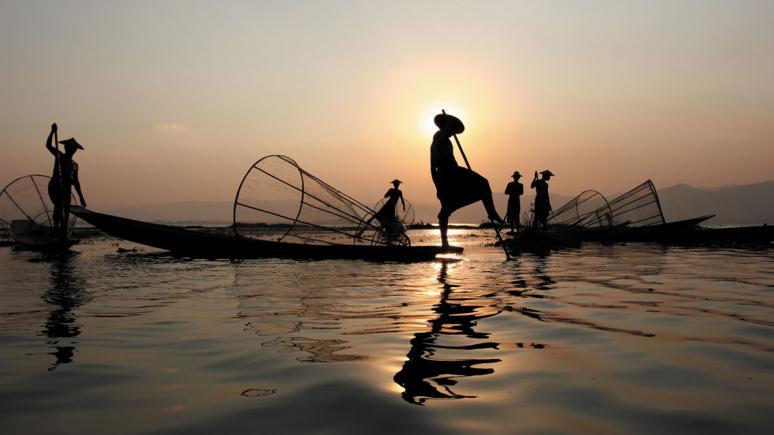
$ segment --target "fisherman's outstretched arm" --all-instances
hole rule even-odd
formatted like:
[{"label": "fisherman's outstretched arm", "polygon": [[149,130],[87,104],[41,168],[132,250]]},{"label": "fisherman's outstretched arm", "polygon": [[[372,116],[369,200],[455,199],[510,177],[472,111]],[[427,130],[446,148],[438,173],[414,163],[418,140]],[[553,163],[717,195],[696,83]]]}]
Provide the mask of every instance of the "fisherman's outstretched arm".
[{"label": "fisherman's outstretched arm", "polygon": [[399,195],[401,202],[403,210],[405,211],[406,208],[404,200],[402,193],[402,191],[399,191]]},{"label": "fisherman's outstretched arm", "polygon": [[53,145],[53,138],[54,134],[57,130],[57,126],[54,122],[51,127],[51,130],[46,141],[46,148],[47,148],[49,152],[56,156],[57,151],[55,147]]}]

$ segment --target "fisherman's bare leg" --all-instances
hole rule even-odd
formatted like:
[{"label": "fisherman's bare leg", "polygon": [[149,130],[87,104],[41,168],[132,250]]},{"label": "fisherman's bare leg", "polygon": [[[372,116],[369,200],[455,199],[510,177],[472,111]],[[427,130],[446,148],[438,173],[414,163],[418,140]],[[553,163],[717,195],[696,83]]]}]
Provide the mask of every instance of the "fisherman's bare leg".
[{"label": "fisherman's bare leg", "polygon": [[67,232],[69,224],[69,205],[65,204],[62,209],[62,220],[60,223],[60,236],[62,241],[67,240]]},{"label": "fisherman's bare leg", "polygon": [[496,223],[503,223],[502,219],[499,215],[494,205],[493,201],[492,192],[487,181],[485,185],[485,189],[482,201],[488,214],[488,218],[492,221]]},{"label": "fisherman's bare leg", "polygon": [[53,223],[55,234],[60,234],[60,231],[62,219],[62,210],[61,206],[56,203],[54,204],[53,217]]},{"label": "fisherman's bare leg", "polygon": [[448,241],[447,235],[448,229],[448,222],[449,214],[444,207],[442,208],[438,215],[441,237],[442,247],[446,248],[449,246]]}]

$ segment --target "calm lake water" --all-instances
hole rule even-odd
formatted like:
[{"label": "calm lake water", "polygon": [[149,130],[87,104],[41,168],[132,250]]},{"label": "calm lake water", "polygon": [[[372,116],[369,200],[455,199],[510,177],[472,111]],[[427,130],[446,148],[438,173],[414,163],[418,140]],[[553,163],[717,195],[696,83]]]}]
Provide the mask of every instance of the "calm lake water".
[{"label": "calm lake water", "polygon": [[[10,434],[75,433],[430,433],[771,433],[774,410],[774,249],[756,251],[667,248],[651,245],[603,246],[594,244],[544,257],[525,255],[506,263],[500,250],[481,246],[492,234],[464,229],[455,236],[467,250],[461,260],[412,264],[382,264],[354,261],[249,260],[240,263],[176,259],[146,249],[113,239],[87,240],[66,257],[52,257],[0,247],[0,431]],[[419,231],[412,238],[432,244],[435,235]]]}]

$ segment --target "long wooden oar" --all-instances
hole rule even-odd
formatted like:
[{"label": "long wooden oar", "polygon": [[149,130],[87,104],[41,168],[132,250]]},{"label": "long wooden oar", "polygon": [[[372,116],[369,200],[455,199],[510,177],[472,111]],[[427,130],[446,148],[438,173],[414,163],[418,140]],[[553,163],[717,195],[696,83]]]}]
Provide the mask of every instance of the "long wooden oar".
[{"label": "long wooden oar", "polygon": [[[511,259],[510,254],[507,248],[504,243],[500,233],[500,229],[496,222],[490,218],[490,221],[492,224],[496,234],[496,238],[500,243],[506,256],[507,261]],[[463,158],[465,162],[468,169],[472,171],[471,167],[459,140],[456,134],[453,134],[454,139]],[[442,114],[446,115],[445,109],[442,109]]]},{"label": "long wooden oar", "polygon": [[58,182],[59,186],[60,206],[59,220],[60,228],[55,228],[55,232],[59,232],[59,234],[54,236],[63,236],[61,242],[65,242],[67,231],[67,224],[65,221],[66,215],[64,207],[65,207],[65,195],[63,183],[63,175],[59,148],[58,133],[58,128],[54,132],[54,139],[56,154],[56,164],[59,175]]}]

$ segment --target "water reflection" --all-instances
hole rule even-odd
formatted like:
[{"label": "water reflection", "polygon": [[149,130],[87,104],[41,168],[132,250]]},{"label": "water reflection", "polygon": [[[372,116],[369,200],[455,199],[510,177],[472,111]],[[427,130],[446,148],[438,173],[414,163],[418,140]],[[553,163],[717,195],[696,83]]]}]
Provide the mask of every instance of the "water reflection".
[{"label": "water reflection", "polygon": [[[300,275],[290,276],[282,272],[283,266],[276,266],[279,270],[273,282],[282,287],[280,292],[276,286],[255,284],[254,269],[249,265],[235,264],[234,285],[239,306],[237,317],[245,321],[245,329],[261,337],[273,337],[261,342],[261,347],[277,347],[283,352],[299,353],[295,360],[302,362],[328,363],[333,362],[355,361],[367,358],[362,355],[347,353],[353,346],[341,336],[342,323],[351,317],[360,317],[359,309],[347,314],[345,303],[332,304],[331,301],[347,300],[352,303],[356,301],[342,295],[337,294],[335,289],[326,288],[324,284],[311,279],[306,279]],[[297,263],[280,263],[292,266]]]},{"label": "water reflection", "polygon": [[[447,263],[443,263],[438,277],[442,290],[439,303],[435,305],[433,310],[438,316],[429,322],[431,327],[429,331],[414,334],[414,338],[410,341],[411,347],[402,368],[392,379],[403,388],[402,398],[412,404],[423,404],[429,399],[452,399],[473,398],[477,396],[462,394],[452,390],[456,385],[459,378],[486,375],[494,373],[494,368],[478,366],[500,362],[495,358],[463,358],[439,359],[438,356],[447,353],[452,355],[469,355],[471,351],[486,349],[497,349],[499,344],[488,340],[489,334],[474,330],[478,320],[498,314],[501,311],[481,310],[482,305],[464,304],[465,298],[452,295],[456,286],[447,282],[448,267]],[[475,341],[463,344],[445,345],[438,342],[445,336],[462,336]]]},{"label": "water reflection", "polygon": [[53,257],[50,266],[50,285],[40,298],[51,305],[51,310],[43,326],[42,333],[49,337],[47,342],[51,349],[50,355],[54,355],[54,361],[48,370],[53,371],[61,364],[71,363],[75,354],[77,341],[74,339],[80,335],[81,329],[75,315],[75,310],[88,301],[88,294],[84,289],[84,281],[78,274],[74,254],[63,254]]}]

